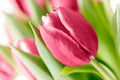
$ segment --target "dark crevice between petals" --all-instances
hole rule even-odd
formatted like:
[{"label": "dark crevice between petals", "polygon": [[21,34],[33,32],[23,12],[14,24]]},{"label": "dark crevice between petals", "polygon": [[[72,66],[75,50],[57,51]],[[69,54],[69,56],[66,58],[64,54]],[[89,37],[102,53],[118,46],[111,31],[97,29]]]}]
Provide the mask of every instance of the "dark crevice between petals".
[{"label": "dark crevice between petals", "polygon": [[[88,56],[90,60],[91,55],[92,57],[91,53],[81,46],[77,40],[73,37],[72,36],[69,32],[69,36],[76,42],[76,45],[77,43],[79,47],[85,54],[89,55]],[[79,57],[81,55],[76,55],[76,57]]]}]

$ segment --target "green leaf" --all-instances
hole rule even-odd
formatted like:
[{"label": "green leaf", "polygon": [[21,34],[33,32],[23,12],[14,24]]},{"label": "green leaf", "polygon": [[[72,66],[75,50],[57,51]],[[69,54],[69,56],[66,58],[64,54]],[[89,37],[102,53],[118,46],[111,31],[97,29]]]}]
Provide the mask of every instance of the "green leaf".
[{"label": "green leaf", "polygon": [[36,56],[30,54],[25,52],[18,49],[12,45],[10,45],[12,49],[14,49],[16,53],[16,55],[17,53],[20,59],[24,64],[33,74],[37,79],[38,80],[53,80],[53,79],[50,74],[48,70],[43,62],[40,57]]},{"label": "green leaf", "polygon": [[85,64],[87,65],[76,67],[70,67],[68,66],[64,67],[62,71],[61,72],[62,77],[63,76],[72,74],[73,73],[92,73],[97,75],[101,77],[103,76],[98,72],[97,73],[96,69],[89,64]]},{"label": "green leaf", "polygon": [[52,6],[50,2],[50,0],[45,0],[46,6],[49,13],[52,9]]},{"label": "green leaf", "polygon": [[43,9],[39,4],[34,1],[36,0],[26,0],[28,4],[28,7],[30,11],[30,16],[33,22],[38,26],[41,24],[42,20],[42,16],[45,15],[46,15],[47,11],[48,10]]},{"label": "green leaf", "polygon": [[37,28],[30,23],[32,29],[35,37],[36,43],[38,50],[41,54],[40,54],[42,59],[46,65],[54,79],[55,80],[78,80],[78,77],[75,77],[71,75],[72,76],[60,76],[60,73],[64,66],[65,65],[63,65],[56,60],[51,54],[47,47],[45,45],[43,41],[40,36],[39,31]]},{"label": "green leaf", "polygon": [[14,61],[11,54],[10,48],[2,45],[0,45],[0,55],[1,55],[8,61],[11,66],[15,68],[16,64],[15,66]]},{"label": "green leaf", "polygon": [[[85,18],[89,21],[94,28],[97,34],[99,41],[99,48],[98,53],[99,53],[97,57],[98,58],[101,60],[112,69],[113,73],[114,71],[115,73],[120,80],[119,72],[120,74],[120,68],[119,70],[120,64],[119,58],[115,45],[115,38],[114,33],[112,27],[111,21],[109,17],[113,17],[111,16],[107,17],[109,16],[106,14],[111,13],[113,12],[110,12],[110,9],[109,12],[105,11],[109,8],[105,7],[105,6],[104,2],[92,2],[92,0],[79,0],[80,9]],[[109,5],[108,3],[107,5]]]},{"label": "green leaf", "polygon": [[33,34],[31,29],[29,25],[27,24],[29,23],[22,22],[20,21],[12,15],[5,13],[6,19],[9,25],[7,27],[8,32],[10,36],[10,38],[11,36],[13,40],[19,40],[25,38],[33,38]]},{"label": "green leaf", "polygon": [[[64,67],[62,71],[61,70],[61,75],[64,76],[69,75],[75,73],[79,73],[84,74],[82,73],[88,74],[92,74],[97,76],[102,79],[104,79],[104,76],[103,78],[102,74],[99,73],[92,65],[88,64],[85,65],[77,67],[70,67],[68,66]],[[113,79],[116,80],[116,76],[114,74],[108,67],[101,63],[99,64],[113,77],[111,78],[115,78]]]},{"label": "green leaf", "polygon": [[[78,78],[77,80],[104,80],[95,74],[92,73],[74,73],[74,74],[72,74],[72,75],[74,75],[74,77],[77,77]],[[70,75],[71,75],[71,74]]]},{"label": "green leaf", "polygon": [[116,47],[118,51],[119,55],[120,58],[120,6],[118,4],[116,12],[113,18],[113,28],[115,33],[115,37],[116,39],[115,38],[116,42]]}]

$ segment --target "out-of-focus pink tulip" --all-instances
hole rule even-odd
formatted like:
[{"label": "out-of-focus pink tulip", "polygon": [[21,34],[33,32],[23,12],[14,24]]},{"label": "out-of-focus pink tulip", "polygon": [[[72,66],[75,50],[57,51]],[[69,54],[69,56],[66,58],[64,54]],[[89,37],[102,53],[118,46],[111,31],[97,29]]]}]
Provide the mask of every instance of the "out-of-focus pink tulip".
[{"label": "out-of-focus pink tulip", "polygon": [[77,2],[77,0],[50,0],[50,1],[52,5],[52,7],[58,8],[59,7],[64,7],[69,8],[75,11],[78,11],[79,10]]},{"label": "out-of-focus pink tulip", "polygon": [[10,64],[0,55],[0,80],[13,80],[14,72],[14,70]]},{"label": "out-of-focus pink tulip", "polygon": [[[23,39],[25,40],[21,40],[14,43],[14,47],[15,46],[20,49],[31,54],[36,55],[38,56],[39,54],[36,47],[34,39]],[[16,63],[23,73],[27,76],[28,80],[36,80],[36,79],[33,75],[24,65],[19,58],[19,56],[14,52],[16,51],[12,50],[13,57],[16,62]]]},{"label": "out-of-focus pink tulip", "polygon": [[[17,7],[22,11],[29,16],[30,16],[30,10],[26,1],[27,0],[11,0],[11,1],[14,5],[15,6]],[[45,5],[45,1],[43,0],[35,0],[37,4],[38,3],[41,7],[45,8],[46,6]]]},{"label": "out-of-focus pink tulip", "polygon": [[40,27],[40,32],[43,39],[46,44],[46,45],[56,59],[62,63],[69,66],[78,66],[83,65],[89,62],[90,61],[90,57],[96,57],[98,46],[98,40],[95,32],[91,25],[86,21],[82,15],[68,8],[65,8],[61,7],[59,8],[46,16],[45,18],[45,16],[42,18],[43,22],[41,26]]}]

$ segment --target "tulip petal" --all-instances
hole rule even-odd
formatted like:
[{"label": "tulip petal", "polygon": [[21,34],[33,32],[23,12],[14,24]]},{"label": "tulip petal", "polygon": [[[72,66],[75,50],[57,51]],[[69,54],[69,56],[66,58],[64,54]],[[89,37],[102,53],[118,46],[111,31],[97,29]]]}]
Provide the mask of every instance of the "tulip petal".
[{"label": "tulip petal", "polygon": [[85,20],[83,16],[76,12],[75,12],[68,8],[64,8],[62,7],[58,9],[58,15],[61,21],[65,28],[69,31],[71,35],[79,44],[81,46],[87,51],[89,52],[89,56],[93,56],[96,57],[98,46],[98,40],[95,32],[91,25]]},{"label": "tulip petal", "polygon": [[[89,58],[87,54],[83,53],[85,52],[83,51],[79,48],[79,45],[70,37],[71,36],[65,33],[69,33],[64,29],[64,26],[61,24],[59,19],[55,18],[56,17],[51,14],[50,14],[46,17],[43,18],[47,21],[44,21],[43,19],[44,24],[43,22],[43,26],[42,24],[40,28],[41,35],[47,46],[52,53],[55,58],[62,63],[69,66],[76,66],[80,65],[78,66],[85,64],[89,62]],[[63,32],[62,30],[63,29]]]},{"label": "tulip petal", "polygon": [[35,40],[34,39],[26,38],[27,39],[20,40],[16,42],[14,42],[14,45],[20,49],[24,51],[32,54],[35,55],[39,56],[39,53],[37,49],[35,44]]},{"label": "tulip petal", "polygon": [[51,3],[53,7],[57,8],[62,7],[66,7],[71,9],[75,11],[76,11],[80,10],[78,8],[77,0],[63,0],[65,1],[61,0],[50,0]]},{"label": "tulip petal", "polygon": [[26,14],[30,16],[30,14],[29,10],[27,6],[28,6],[26,2],[26,0],[14,0],[12,1],[16,1],[17,4],[20,9]]}]

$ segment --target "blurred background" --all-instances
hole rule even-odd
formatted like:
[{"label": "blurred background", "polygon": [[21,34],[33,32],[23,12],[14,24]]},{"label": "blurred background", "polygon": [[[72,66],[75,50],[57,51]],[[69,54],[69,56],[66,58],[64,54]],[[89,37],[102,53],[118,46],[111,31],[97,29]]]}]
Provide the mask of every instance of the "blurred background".
[{"label": "blurred background", "polygon": [[[9,42],[6,36],[5,37],[6,33],[4,26],[5,27],[6,26],[6,22],[5,17],[3,13],[6,12],[10,13],[11,15],[14,11],[14,9],[12,5],[9,1],[10,0],[0,0],[0,44],[5,45],[7,45]],[[114,11],[112,12],[115,12],[117,4],[119,4],[120,2],[119,0],[111,0],[110,2],[112,10]],[[17,76],[15,80],[28,80],[24,77],[26,76],[20,75],[18,77]]]}]

